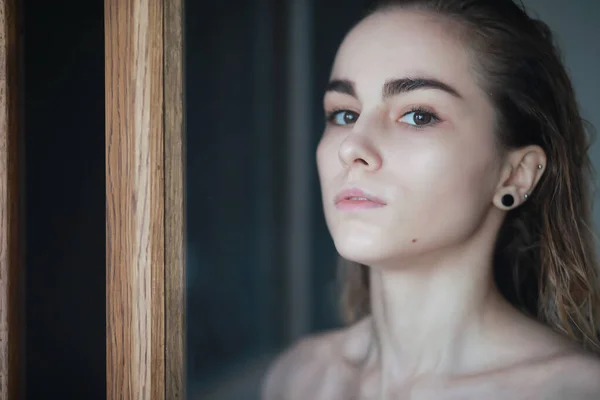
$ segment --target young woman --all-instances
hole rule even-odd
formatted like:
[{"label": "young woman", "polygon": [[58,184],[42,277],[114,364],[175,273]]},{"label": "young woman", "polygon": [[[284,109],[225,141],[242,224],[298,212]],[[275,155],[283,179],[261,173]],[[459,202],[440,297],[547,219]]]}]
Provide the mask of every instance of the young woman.
[{"label": "young woman", "polygon": [[279,358],[264,381],[264,399],[342,400],[365,399],[600,399],[599,322],[600,302],[599,273],[590,223],[591,202],[588,142],[572,87],[546,25],[529,16],[511,0],[396,0],[380,6],[349,32],[337,54],[323,101],[327,122],[317,154],[326,220],[339,254],[353,265],[346,266],[346,309],[350,318],[348,328],[303,340]]}]

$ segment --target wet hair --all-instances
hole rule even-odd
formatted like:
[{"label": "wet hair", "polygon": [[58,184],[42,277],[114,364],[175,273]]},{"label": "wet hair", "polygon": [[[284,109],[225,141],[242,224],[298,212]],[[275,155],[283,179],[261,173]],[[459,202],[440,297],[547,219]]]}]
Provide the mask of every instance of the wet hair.
[{"label": "wet hair", "polygon": [[[591,222],[593,169],[588,154],[593,128],[581,117],[572,85],[549,27],[541,21],[529,16],[522,5],[510,0],[394,0],[381,3],[371,12],[388,12],[400,9],[430,14],[447,23],[471,52],[478,82],[488,95],[496,111],[496,125],[498,142],[506,151],[534,144],[540,146],[546,153],[547,165],[536,188],[524,204],[508,212],[498,235],[493,264],[495,281],[501,293],[519,309],[592,351],[599,352],[600,293],[599,270],[595,250],[595,241]],[[370,313],[368,271],[366,266],[342,260],[342,310],[346,321],[350,322]]]}]

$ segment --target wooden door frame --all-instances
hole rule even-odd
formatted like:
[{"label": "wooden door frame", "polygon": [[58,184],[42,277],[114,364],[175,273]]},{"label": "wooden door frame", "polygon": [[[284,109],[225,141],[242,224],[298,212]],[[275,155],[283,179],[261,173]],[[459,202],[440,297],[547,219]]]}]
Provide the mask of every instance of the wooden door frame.
[{"label": "wooden door frame", "polygon": [[183,399],[185,390],[184,345],[185,323],[184,264],[184,157],[183,80],[183,0],[105,0],[106,158],[106,220],[107,270],[106,274],[107,374],[107,399]]},{"label": "wooden door frame", "polygon": [[19,15],[17,7],[17,0],[0,0],[0,400],[16,400],[24,397],[24,390],[22,368],[23,307],[22,294],[23,275],[20,242],[21,229],[20,206],[22,196],[20,192],[21,162],[20,97],[20,56]]}]

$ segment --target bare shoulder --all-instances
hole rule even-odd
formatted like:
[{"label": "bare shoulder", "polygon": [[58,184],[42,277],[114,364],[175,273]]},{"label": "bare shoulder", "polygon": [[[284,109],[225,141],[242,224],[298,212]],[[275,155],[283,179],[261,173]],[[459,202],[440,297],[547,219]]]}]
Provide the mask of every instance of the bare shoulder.
[{"label": "bare shoulder", "polygon": [[555,359],[551,363],[550,369],[552,373],[548,375],[548,381],[549,387],[553,387],[557,393],[562,395],[555,398],[567,398],[575,400],[585,400],[600,399],[600,357],[592,354],[581,351],[573,351]]},{"label": "bare shoulder", "polygon": [[265,400],[280,399],[287,398],[287,393],[294,391],[294,387],[301,384],[309,380],[310,376],[316,373],[320,370],[326,369],[328,364],[331,363],[336,356],[336,349],[344,331],[333,331],[321,334],[313,335],[303,338],[295,343],[280,355],[277,358],[269,368],[263,380],[261,398]]},{"label": "bare shoulder", "polygon": [[533,399],[556,400],[600,400],[600,359],[590,354],[571,348],[542,358],[529,359],[514,365],[499,369],[458,379],[454,384],[444,388],[447,392],[434,398],[503,399],[512,399],[516,400]]},{"label": "bare shoulder", "polygon": [[368,353],[370,344],[370,321],[366,319],[355,324],[345,328],[303,338],[280,355],[271,366],[263,379],[262,390],[262,400],[269,400],[319,398],[345,398],[343,394],[333,395],[348,389],[355,373],[354,367],[360,364]]},{"label": "bare shoulder", "polygon": [[586,353],[580,350],[574,350],[570,349],[552,357],[525,364],[510,370],[501,381],[505,387],[513,388],[514,392],[512,398],[531,397],[552,400],[568,399],[573,400],[595,400],[600,399],[600,358],[590,353]]},{"label": "bare shoulder", "polygon": [[[600,400],[600,357],[592,352],[584,350],[576,343],[536,321],[527,319],[520,326],[519,335],[512,337],[512,346],[508,346],[511,350],[511,357],[515,362],[498,375],[504,386],[514,388],[518,393],[527,392],[534,398],[583,400],[592,399]],[[537,397],[540,393],[544,393],[541,397]]]}]

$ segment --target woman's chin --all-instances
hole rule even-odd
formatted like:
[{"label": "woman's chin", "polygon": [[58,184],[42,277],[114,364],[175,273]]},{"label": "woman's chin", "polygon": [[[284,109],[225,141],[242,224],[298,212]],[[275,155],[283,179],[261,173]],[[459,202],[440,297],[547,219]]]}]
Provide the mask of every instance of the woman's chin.
[{"label": "woman's chin", "polygon": [[366,265],[372,265],[380,263],[388,259],[393,256],[392,252],[380,241],[375,241],[364,238],[365,239],[351,238],[344,238],[344,240],[334,240],[335,246],[338,252],[344,259]]}]

